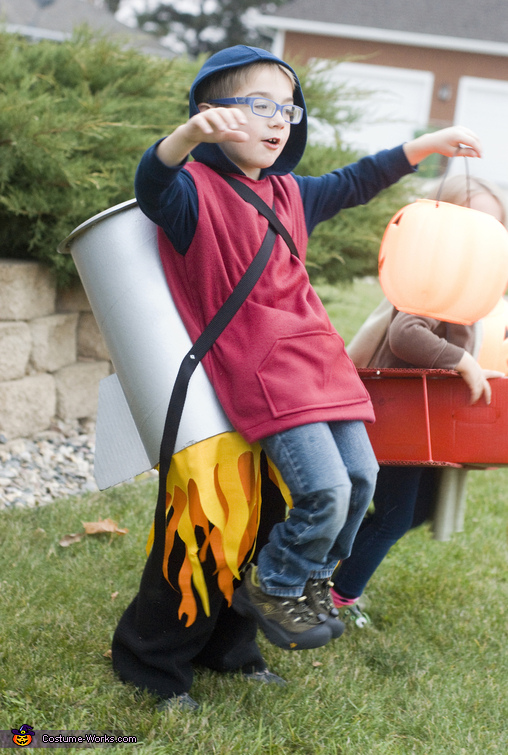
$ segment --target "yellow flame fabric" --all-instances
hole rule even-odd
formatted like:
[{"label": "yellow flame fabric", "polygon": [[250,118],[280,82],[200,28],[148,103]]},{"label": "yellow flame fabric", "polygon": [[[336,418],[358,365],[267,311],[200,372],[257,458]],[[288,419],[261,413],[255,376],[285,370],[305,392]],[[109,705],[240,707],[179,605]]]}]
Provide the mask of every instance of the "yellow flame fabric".
[{"label": "yellow flame fabric", "polygon": [[[193,586],[199,596],[206,615],[210,615],[208,592],[202,566],[210,547],[215,560],[219,587],[230,605],[233,592],[233,579],[240,577],[239,568],[254,550],[261,512],[261,448],[259,444],[250,445],[237,432],[226,432],[187,447],[173,456],[166,484],[166,516],[172,506],[173,512],[167,524],[163,570],[166,580],[171,584],[168,574],[168,563],[177,535],[185,545],[185,556],[178,575],[178,585],[182,598],[179,609],[179,619],[186,615],[186,627],[195,621],[197,609]],[[280,489],[287,505],[291,505],[290,493],[277,468],[268,461],[269,477]],[[198,546],[195,530],[199,526],[205,534],[204,542]],[[154,532],[153,525],[147,543],[147,554],[152,547]]]}]

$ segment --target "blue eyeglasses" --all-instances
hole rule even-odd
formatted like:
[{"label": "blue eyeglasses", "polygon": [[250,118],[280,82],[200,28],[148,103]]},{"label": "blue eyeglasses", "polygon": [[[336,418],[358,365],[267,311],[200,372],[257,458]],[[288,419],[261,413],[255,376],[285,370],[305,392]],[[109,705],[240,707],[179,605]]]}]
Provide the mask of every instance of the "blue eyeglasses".
[{"label": "blue eyeglasses", "polygon": [[237,104],[238,105],[249,105],[253,114],[263,117],[272,118],[279,110],[285,122],[295,125],[301,122],[303,115],[303,108],[293,104],[281,105],[269,99],[257,97],[234,97],[230,98],[226,98],[209,100],[210,104],[227,105]]}]

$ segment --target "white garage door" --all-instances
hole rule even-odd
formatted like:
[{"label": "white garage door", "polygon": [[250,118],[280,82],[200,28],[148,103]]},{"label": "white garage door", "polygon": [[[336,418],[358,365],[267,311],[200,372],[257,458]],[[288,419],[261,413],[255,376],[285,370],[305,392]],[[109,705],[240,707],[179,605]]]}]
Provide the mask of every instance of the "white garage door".
[{"label": "white garage door", "polygon": [[[484,150],[483,160],[469,160],[470,173],[491,180],[508,189],[508,141],[507,137],[508,121],[508,82],[474,77],[461,77],[459,84],[454,122],[475,130],[481,139]],[[452,160],[451,172],[464,172],[463,160]]]},{"label": "white garage door", "polygon": [[369,153],[395,146],[414,137],[415,131],[427,127],[429,117],[434,80],[434,76],[431,72],[355,63],[345,62],[339,64],[330,74],[339,82],[359,90],[371,92],[366,98],[362,98],[358,106],[362,112],[362,117],[360,122],[350,127],[343,135],[345,141],[357,149]]}]

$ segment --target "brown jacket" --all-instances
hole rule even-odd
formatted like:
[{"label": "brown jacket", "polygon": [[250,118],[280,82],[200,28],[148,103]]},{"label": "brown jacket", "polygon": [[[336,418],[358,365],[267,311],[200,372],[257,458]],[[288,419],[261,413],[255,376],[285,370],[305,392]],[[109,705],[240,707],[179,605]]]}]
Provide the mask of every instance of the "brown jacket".
[{"label": "brown jacket", "polygon": [[448,369],[455,369],[465,351],[472,353],[474,348],[474,327],[444,322],[436,319],[402,313],[393,308],[392,319],[379,345],[369,363],[369,367],[414,367]]}]

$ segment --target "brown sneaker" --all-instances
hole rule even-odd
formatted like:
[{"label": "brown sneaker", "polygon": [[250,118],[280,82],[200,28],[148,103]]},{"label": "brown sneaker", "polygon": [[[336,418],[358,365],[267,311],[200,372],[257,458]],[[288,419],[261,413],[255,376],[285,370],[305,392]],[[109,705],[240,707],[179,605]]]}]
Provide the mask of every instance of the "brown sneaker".
[{"label": "brown sneaker", "polygon": [[199,709],[199,705],[186,691],[184,693],[168,698],[162,700],[157,704],[156,709],[161,712],[176,710],[182,712],[187,711],[191,712]]},{"label": "brown sneaker", "polygon": [[332,633],[326,621],[316,615],[305,595],[301,597],[284,597],[268,595],[262,591],[257,575],[257,568],[249,563],[242,582],[233,595],[233,608],[242,615],[255,618],[268,640],[280,648],[292,650],[310,649],[320,647],[328,643],[332,637]]},{"label": "brown sneaker", "polygon": [[267,669],[265,669],[261,671],[242,672],[242,676],[244,679],[251,680],[258,682],[262,684],[270,684],[278,686],[287,686],[287,681],[282,678],[275,673],[271,672]]},{"label": "brown sneaker", "polygon": [[339,617],[339,611],[334,604],[330,592],[330,588],[333,587],[333,582],[329,580],[315,580],[311,579],[306,583],[305,590],[309,601],[315,613],[325,621],[331,630],[333,640],[339,637],[344,633],[345,626]]}]

